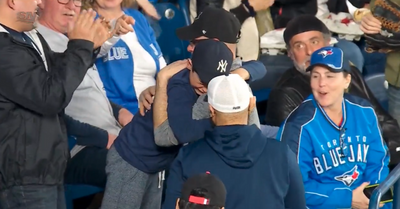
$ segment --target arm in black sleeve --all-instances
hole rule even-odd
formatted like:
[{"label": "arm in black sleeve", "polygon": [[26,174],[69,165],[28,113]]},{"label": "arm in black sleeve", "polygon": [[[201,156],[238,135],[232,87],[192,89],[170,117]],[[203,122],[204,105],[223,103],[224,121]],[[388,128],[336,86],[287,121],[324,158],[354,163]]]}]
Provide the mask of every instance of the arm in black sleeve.
[{"label": "arm in black sleeve", "polygon": [[93,146],[97,147],[104,148],[107,146],[108,140],[108,132],[104,130],[89,124],[83,123],[77,120],[76,120],[69,116],[64,114],[64,119],[66,124],[67,130],[68,135],[72,135],[72,136],[76,137],[77,142],[75,142],[79,145],[88,146]]},{"label": "arm in black sleeve", "polygon": [[294,89],[282,88],[272,89],[268,99],[266,118],[266,124],[273,126],[279,126],[285,121],[288,116],[296,107],[302,103],[304,98]]},{"label": "arm in black sleeve", "polygon": [[9,100],[25,108],[42,115],[54,115],[59,113],[67,106],[71,99],[74,92],[82,81],[87,71],[91,64],[93,56],[93,43],[85,40],[70,40],[67,49],[64,53],[53,53],[48,63],[52,63],[58,67],[49,66],[49,72],[47,72],[43,63],[39,62],[32,57],[35,49],[31,48],[32,52],[15,45],[1,48],[0,54],[8,56],[0,56],[0,94]]},{"label": "arm in black sleeve", "polygon": [[114,116],[117,121],[119,121],[119,112],[123,107],[117,104],[110,101],[111,106],[113,111]]},{"label": "arm in black sleeve", "polygon": [[238,19],[241,25],[242,25],[245,20],[250,17],[252,16],[250,14],[243,4],[241,4],[237,7],[232,9],[230,9],[230,12],[234,14]]}]

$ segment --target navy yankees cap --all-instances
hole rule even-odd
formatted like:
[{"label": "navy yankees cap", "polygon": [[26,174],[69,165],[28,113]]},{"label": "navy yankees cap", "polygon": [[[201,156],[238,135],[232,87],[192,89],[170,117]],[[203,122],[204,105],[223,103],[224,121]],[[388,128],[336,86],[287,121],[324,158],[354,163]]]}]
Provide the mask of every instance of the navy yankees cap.
[{"label": "navy yankees cap", "polygon": [[208,171],[207,173],[195,175],[187,179],[182,188],[180,200],[181,199],[191,203],[201,205],[207,205],[221,207],[225,207],[226,195],[226,189],[222,181],[216,176],[212,175]]},{"label": "navy yankees cap", "polygon": [[204,36],[210,38],[215,38],[223,42],[230,43],[237,43],[240,37],[240,33],[241,25],[239,21],[236,16],[222,8],[216,8],[206,6],[202,12],[200,12],[191,25],[176,29],[176,35],[182,40],[192,40],[199,37]]},{"label": "navy yankees cap", "polygon": [[344,58],[344,54],[342,50],[340,48],[334,47],[324,47],[320,49],[315,51],[311,56],[310,65],[306,70],[306,71],[310,71],[316,66],[322,66],[326,67],[333,72],[341,72],[345,71],[347,72],[351,72],[350,63],[349,61]]},{"label": "navy yankees cap", "polygon": [[192,60],[192,70],[197,73],[202,83],[206,85],[215,77],[222,75],[228,75],[231,69],[233,60],[233,54],[231,50],[222,42],[210,39],[199,42],[193,52],[191,60]]}]

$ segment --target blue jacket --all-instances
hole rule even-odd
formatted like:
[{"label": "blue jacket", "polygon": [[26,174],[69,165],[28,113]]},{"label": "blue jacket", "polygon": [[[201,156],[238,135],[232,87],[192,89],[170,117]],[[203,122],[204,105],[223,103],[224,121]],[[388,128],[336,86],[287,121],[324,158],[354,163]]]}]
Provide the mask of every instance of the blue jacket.
[{"label": "blue jacket", "polygon": [[[134,114],[138,109],[138,103],[137,96],[135,92],[135,86],[133,82],[134,69],[134,59],[128,45],[123,40],[119,40],[111,49],[107,55],[107,56],[97,59],[95,63],[107,93],[109,100],[127,109]],[[154,60],[158,72],[160,69],[160,57],[162,57],[162,53],[158,44],[152,28],[143,14],[134,9],[125,9],[124,12],[135,19],[135,23],[133,27],[137,37],[138,41],[141,45],[151,56]]]},{"label": "blue jacket", "polygon": [[[307,205],[309,209],[324,209],[351,208],[352,196],[352,191],[363,183],[368,182],[374,184],[382,182],[387,176],[389,172],[388,167],[389,157],[386,145],[382,137],[376,114],[368,101],[351,95],[345,94],[342,105],[343,113],[343,121],[340,127],[330,120],[323,109],[318,105],[312,95],[307,98],[300,106],[291,113],[278,132],[278,139],[285,141],[297,156],[305,187]],[[386,204],[384,208],[390,208],[390,204]]]},{"label": "blue jacket", "polygon": [[195,174],[204,173],[208,171],[212,174],[218,176],[226,186],[227,192],[226,204],[225,208],[234,209],[253,209],[257,208],[268,209],[306,209],[304,194],[304,189],[299,168],[294,154],[285,144],[279,142],[274,139],[266,138],[261,131],[256,125],[249,126],[241,125],[233,125],[231,126],[217,126],[212,131],[206,132],[204,139],[195,142],[181,148],[180,152],[171,167],[167,182],[165,201],[162,208],[165,209],[175,209],[176,200],[180,197],[182,185],[188,178]]},{"label": "blue jacket", "polygon": [[[121,157],[134,167],[146,173],[156,173],[164,170],[168,168],[179,151],[180,146],[166,147],[167,148],[156,146],[154,139],[153,112],[151,108],[143,117],[137,112],[132,121],[121,130],[114,144],[115,147]],[[212,130],[212,124],[210,119],[196,120],[192,120],[192,106],[196,103],[198,96],[189,82],[189,70],[183,70],[175,75],[169,80],[167,92],[168,98],[168,114],[170,125],[177,129],[177,133],[173,132],[181,145],[202,138],[206,130]],[[259,73],[263,68],[265,72],[265,67],[257,62],[249,62],[243,66],[250,73],[253,80],[260,79],[266,73]]]}]

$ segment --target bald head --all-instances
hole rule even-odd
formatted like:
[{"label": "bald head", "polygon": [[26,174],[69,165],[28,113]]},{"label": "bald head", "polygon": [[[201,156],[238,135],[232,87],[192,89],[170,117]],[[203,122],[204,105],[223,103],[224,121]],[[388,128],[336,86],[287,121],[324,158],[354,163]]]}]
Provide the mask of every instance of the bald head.
[{"label": "bald head", "polygon": [[78,0],[43,0],[42,4],[39,5],[40,11],[39,23],[48,28],[58,32],[64,34],[68,32],[69,25],[74,24],[74,16],[79,15],[81,9],[82,1]]},{"label": "bald head", "polygon": [[34,24],[36,20],[37,14],[38,4],[40,4],[42,0],[0,0],[0,23],[19,32],[28,31],[32,30],[34,28]]}]

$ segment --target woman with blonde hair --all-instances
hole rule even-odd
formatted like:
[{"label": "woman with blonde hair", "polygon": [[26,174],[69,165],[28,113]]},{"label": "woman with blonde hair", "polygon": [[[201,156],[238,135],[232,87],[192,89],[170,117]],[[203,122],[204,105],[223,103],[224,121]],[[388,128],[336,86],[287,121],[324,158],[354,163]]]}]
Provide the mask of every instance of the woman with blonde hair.
[{"label": "woman with blonde hair", "polygon": [[[135,2],[134,0],[90,0],[84,2],[84,8],[93,8],[98,14],[100,18],[110,21],[112,27],[115,27],[115,23],[118,18],[131,16],[134,20],[130,25],[131,30],[128,31],[122,27],[120,28],[111,28],[116,30],[116,35],[104,44],[110,44],[115,43],[108,52],[102,57],[97,59],[96,66],[105,88],[107,96],[110,101],[127,109],[133,114],[137,112],[138,108],[138,98],[141,92],[150,86],[155,86],[155,74],[166,65],[152,28],[143,14],[135,9],[131,8]],[[147,0],[137,0],[137,4],[142,7],[144,11],[152,17],[158,19],[158,15],[152,4]],[[115,39],[120,39],[116,43]]]}]

